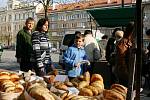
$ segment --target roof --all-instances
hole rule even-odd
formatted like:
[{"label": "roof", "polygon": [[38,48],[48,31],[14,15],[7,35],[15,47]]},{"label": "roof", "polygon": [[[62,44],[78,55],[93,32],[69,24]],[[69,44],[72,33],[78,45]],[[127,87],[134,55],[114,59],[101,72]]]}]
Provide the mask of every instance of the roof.
[{"label": "roof", "polygon": [[[49,7],[48,10],[49,13],[60,12],[66,11],[77,10],[89,9],[93,8],[97,8],[109,6],[117,5],[121,5],[122,1],[123,0],[88,0],[90,1],[85,1],[74,3],[64,4],[60,4],[55,6],[55,9],[52,8],[54,7]],[[135,0],[124,0],[124,4],[130,4]],[[39,13],[43,13],[45,12],[41,12]]]}]

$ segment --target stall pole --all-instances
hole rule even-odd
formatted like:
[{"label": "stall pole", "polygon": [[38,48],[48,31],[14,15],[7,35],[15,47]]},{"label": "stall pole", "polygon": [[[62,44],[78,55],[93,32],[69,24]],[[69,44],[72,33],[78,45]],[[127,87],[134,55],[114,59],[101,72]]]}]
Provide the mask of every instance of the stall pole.
[{"label": "stall pole", "polygon": [[136,59],[137,59],[136,64],[136,95],[135,100],[140,100],[140,94],[141,80],[141,75],[142,61],[142,42],[143,44],[142,39],[143,39],[142,26],[143,26],[142,23],[143,22],[142,19],[143,19],[142,14],[142,4],[141,6],[142,0],[136,0],[136,28],[137,36],[136,34],[137,38],[137,52],[136,56],[137,54]]}]

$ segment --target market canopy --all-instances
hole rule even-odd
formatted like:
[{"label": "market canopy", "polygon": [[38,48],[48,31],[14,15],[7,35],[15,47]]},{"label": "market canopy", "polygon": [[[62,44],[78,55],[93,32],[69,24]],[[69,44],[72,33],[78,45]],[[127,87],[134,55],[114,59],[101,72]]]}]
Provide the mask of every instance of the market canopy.
[{"label": "market canopy", "polygon": [[131,21],[135,21],[135,17],[136,9],[135,7],[123,7],[125,8],[119,7],[114,7],[110,8],[103,8],[93,9],[87,10],[87,11],[97,23],[99,26],[100,27],[113,27],[126,26],[128,22],[129,23]]}]

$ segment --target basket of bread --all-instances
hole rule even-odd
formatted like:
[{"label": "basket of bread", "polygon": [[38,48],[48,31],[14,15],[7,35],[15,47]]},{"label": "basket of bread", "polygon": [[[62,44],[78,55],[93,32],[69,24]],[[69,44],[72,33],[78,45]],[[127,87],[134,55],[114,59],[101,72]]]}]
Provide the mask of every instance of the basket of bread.
[{"label": "basket of bread", "polygon": [[5,71],[1,71],[0,74],[0,100],[13,100],[18,98],[22,92],[23,92],[24,88],[22,84],[20,84],[19,79],[20,81],[20,77],[15,73]]},{"label": "basket of bread", "polygon": [[[113,84],[109,90],[105,89],[104,86],[103,79],[101,75],[99,74],[92,74],[91,76],[89,72],[85,72],[84,75],[82,75],[71,80],[63,82],[57,82],[59,81],[54,82],[53,86],[57,89],[60,90],[64,91],[57,95],[63,100],[126,100],[127,88],[122,85],[118,84]],[[75,87],[77,90],[78,88],[78,92],[74,92],[70,91],[70,87]]]},{"label": "basket of bread", "polygon": [[35,73],[31,72],[33,71],[30,71],[26,72],[21,73],[23,74],[23,78],[25,82],[24,87],[25,88],[24,91],[19,98],[19,100],[61,100],[59,97],[50,91],[49,90],[47,84],[44,80],[43,77],[36,76]]}]

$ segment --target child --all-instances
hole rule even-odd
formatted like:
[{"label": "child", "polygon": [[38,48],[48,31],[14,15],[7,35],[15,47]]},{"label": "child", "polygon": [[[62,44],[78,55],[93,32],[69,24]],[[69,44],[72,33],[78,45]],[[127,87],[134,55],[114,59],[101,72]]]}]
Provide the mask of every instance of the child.
[{"label": "child", "polygon": [[87,59],[85,51],[83,47],[84,42],[84,38],[82,34],[80,34],[76,36],[74,42],[74,44],[70,47],[68,48],[64,54],[64,56],[63,56],[66,69],[66,72],[70,80],[82,74],[82,70],[83,71],[80,65],[80,62]]}]

